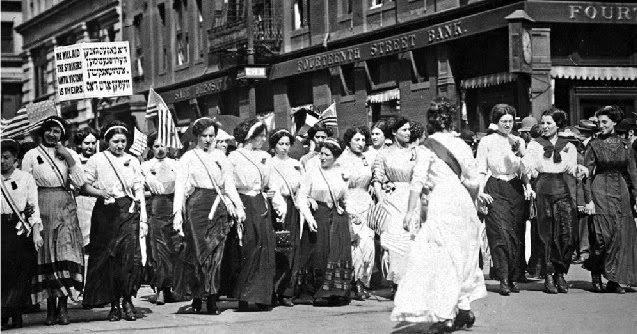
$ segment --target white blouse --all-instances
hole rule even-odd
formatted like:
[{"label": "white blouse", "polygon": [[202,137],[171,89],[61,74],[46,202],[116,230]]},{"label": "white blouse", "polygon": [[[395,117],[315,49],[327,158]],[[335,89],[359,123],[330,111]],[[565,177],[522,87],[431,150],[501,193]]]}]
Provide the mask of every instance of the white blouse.
[{"label": "white blouse", "polygon": [[562,173],[566,172],[575,175],[577,168],[577,151],[574,145],[570,142],[566,144],[564,149],[559,153],[561,156],[561,163],[555,163],[552,156],[548,158],[544,158],[544,147],[539,143],[535,141],[531,141],[527,146],[526,153],[522,160],[524,166],[527,174],[531,178],[535,177],[540,173]]},{"label": "white blouse", "polygon": [[[84,169],[87,183],[98,189],[104,189],[109,190],[113,193],[115,198],[119,198],[128,196],[133,197],[136,190],[143,190],[143,177],[139,160],[130,154],[125,153],[120,156],[115,156],[109,151],[103,151],[92,156],[84,166]],[[117,168],[117,173],[113,169]]]},{"label": "white blouse", "polygon": [[305,178],[300,187],[298,194],[298,202],[299,208],[305,217],[311,217],[311,212],[308,203],[308,198],[311,198],[317,202],[325,202],[330,208],[335,205],[329,190],[330,188],[336,201],[345,201],[348,188],[348,184],[343,177],[343,170],[336,165],[328,169],[318,168],[312,168],[306,171]]},{"label": "white blouse", "polygon": [[161,183],[163,187],[163,190],[161,194],[174,194],[177,165],[177,161],[173,159],[167,158],[161,159],[153,158],[150,160],[146,161],[141,164],[141,169],[146,181],[153,181]]},{"label": "white blouse", "polygon": [[216,189],[209,178],[212,178],[223,193],[228,196],[233,203],[238,207],[242,207],[234,182],[233,173],[233,168],[227,157],[221,151],[213,150],[206,152],[199,148],[195,148],[186,152],[177,163],[175,186],[175,194],[173,208],[174,213],[181,210],[187,198],[195,188]]},{"label": "white blouse", "polygon": [[[271,167],[270,171],[269,184],[270,189],[280,193],[283,196],[287,197],[295,195],[299,188],[303,179],[304,170],[300,162],[294,158],[281,159],[275,156],[270,161]],[[290,187],[293,193],[290,195]]]},{"label": "white blouse", "polygon": [[[77,153],[69,149],[67,149],[77,163],[70,169],[65,160],[58,155],[54,147],[48,147],[40,145],[28,151],[25,155],[22,161],[22,170],[32,174],[38,187],[66,187],[69,177],[71,182],[76,188],[80,188],[84,184],[85,179],[80,157]],[[47,153],[61,173],[63,180],[60,180],[60,175],[51,165],[46,155],[42,153],[42,150]]]},{"label": "white blouse", "polygon": [[243,148],[239,148],[229,154],[228,158],[233,166],[234,181],[238,192],[248,194],[255,194],[264,191],[266,185],[268,185],[270,173],[270,167],[269,163],[271,158],[269,154],[264,151],[258,150],[247,150]]},{"label": "white blouse", "polygon": [[[2,176],[2,181],[7,190],[17,207],[17,209],[23,212],[28,204],[34,208],[34,212],[29,219],[31,226],[41,223],[38,200],[38,195],[36,183],[32,175],[24,171],[16,169],[8,176]],[[5,200],[4,196],[1,196],[1,214],[10,214],[14,213],[9,204]]]},{"label": "white blouse", "polygon": [[506,137],[497,133],[494,133],[481,139],[477,149],[477,158],[478,172],[485,175],[489,173],[495,177],[504,176],[510,176],[515,174],[519,175],[523,170],[521,162],[523,160],[512,151],[512,143],[518,143],[522,157],[525,152],[525,143],[522,138],[512,135]]}]

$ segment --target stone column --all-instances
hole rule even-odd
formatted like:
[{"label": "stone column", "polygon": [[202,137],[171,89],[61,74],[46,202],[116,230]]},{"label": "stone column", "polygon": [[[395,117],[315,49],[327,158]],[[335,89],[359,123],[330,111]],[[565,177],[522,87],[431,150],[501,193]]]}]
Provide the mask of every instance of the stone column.
[{"label": "stone column", "polygon": [[[532,113],[539,121],[542,112],[552,106],[553,88],[551,84],[551,68],[552,64],[550,50],[550,27],[534,27],[531,32],[533,52],[533,56],[532,69],[529,92]],[[576,112],[571,111],[571,122],[577,117]],[[560,107],[565,108],[565,106]]]},{"label": "stone column", "polygon": [[272,82],[273,99],[273,103],[275,115],[275,123],[278,129],[280,127],[287,129],[291,129],[292,123],[290,116],[290,111],[291,107],[287,92],[287,82],[286,78],[281,80],[277,80]]}]

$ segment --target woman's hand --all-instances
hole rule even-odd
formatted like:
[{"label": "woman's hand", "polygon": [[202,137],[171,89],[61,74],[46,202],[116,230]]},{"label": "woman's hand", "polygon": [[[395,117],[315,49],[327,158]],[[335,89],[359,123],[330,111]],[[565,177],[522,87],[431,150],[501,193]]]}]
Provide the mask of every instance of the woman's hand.
[{"label": "woman's hand", "polygon": [[160,183],[157,179],[151,178],[153,179],[147,179],[146,182],[147,185],[152,194],[162,194],[165,190],[165,188],[161,182]]},{"label": "woman's hand", "polygon": [[307,200],[309,206],[312,211],[314,211],[318,209],[318,205],[315,199],[308,197]]},{"label": "woman's hand", "polygon": [[36,252],[42,247],[43,243],[43,239],[41,235],[41,232],[38,231],[37,233],[32,233],[32,238],[35,248]]},{"label": "woman's hand", "polygon": [[[584,209],[584,213],[591,215],[595,214],[595,206],[593,201],[591,201],[585,205]],[[637,205],[636,203],[636,207],[637,209]]]},{"label": "woman's hand", "polygon": [[310,231],[312,232],[316,232],[317,230],[317,223],[313,216],[309,216],[311,217],[306,217],[306,222],[308,226]]},{"label": "woman's hand", "polygon": [[410,210],[406,215],[403,221],[403,226],[404,230],[409,232],[416,228],[416,227],[420,225],[420,213],[416,210]]},{"label": "woman's hand", "polygon": [[486,205],[491,205],[493,201],[493,197],[487,193],[481,192],[478,195],[478,199],[483,203]]},{"label": "woman's hand", "polygon": [[238,222],[243,223],[246,219],[246,214],[244,209],[242,208],[236,208],[236,217]]},{"label": "woman's hand", "polygon": [[173,222],[173,228],[179,235],[183,237],[184,235],[182,226],[183,224],[183,219],[181,211],[178,211],[174,213]]},{"label": "woman's hand", "polygon": [[526,184],[528,185],[523,185],[524,191],[525,200],[531,200],[531,199],[536,197],[536,195],[531,186],[529,185],[531,184]]}]

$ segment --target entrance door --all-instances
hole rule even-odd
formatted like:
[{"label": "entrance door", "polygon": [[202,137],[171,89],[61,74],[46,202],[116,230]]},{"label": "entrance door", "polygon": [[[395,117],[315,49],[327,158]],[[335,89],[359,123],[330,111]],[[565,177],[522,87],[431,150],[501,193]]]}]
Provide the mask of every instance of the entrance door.
[{"label": "entrance door", "polygon": [[571,113],[572,117],[577,117],[577,119],[572,119],[572,124],[577,124],[580,119],[587,119],[593,116],[598,109],[608,105],[615,105],[620,107],[624,112],[626,118],[633,119],[637,119],[635,113],[637,110],[637,88],[621,87],[608,88],[586,87],[576,87],[571,90],[571,107],[575,112]]}]

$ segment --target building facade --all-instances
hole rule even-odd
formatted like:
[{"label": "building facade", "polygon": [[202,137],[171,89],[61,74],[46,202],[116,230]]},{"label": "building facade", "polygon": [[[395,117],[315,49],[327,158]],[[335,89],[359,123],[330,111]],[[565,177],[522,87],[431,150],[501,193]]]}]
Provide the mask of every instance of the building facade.
[{"label": "building facade", "polygon": [[[56,91],[57,85],[55,76],[53,51],[55,47],[84,42],[103,42],[122,41],[122,3],[117,0],[22,0],[23,22],[15,28],[23,37],[22,69],[23,73],[22,99],[23,105],[48,99],[56,100]],[[77,100],[60,102],[56,102],[61,114],[71,125],[72,131],[87,125],[98,126],[112,119],[119,119],[135,126],[143,117],[146,105],[143,96],[126,96],[128,97]]]},{"label": "building facade", "polygon": [[2,103],[2,118],[7,119],[14,117],[16,113],[20,108],[22,104],[22,59],[20,55],[22,48],[22,39],[20,35],[14,31],[14,27],[18,26],[22,21],[22,3],[20,0],[16,1],[2,0],[0,3],[1,26],[0,31],[2,35],[1,56],[1,66],[0,71]]},{"label": "building facade", "polygon": [[637,103],[637,5],[628,1],[474,0],[169,0],[129,0],[124,2],[124,39],[130,40],[134,51],[135,93],[144,94],[151,88],[156,90],[174,112],[179,125],[186,125],[196,117],[226,115],[243,118],[274,111],[277,126],[291,128],[303,122],[303,113],[293,113],[310,105],[321,111],[336,102],[340,128],[366,124],[394,114],[425,122],[427,104],[436,96],[445,96],[466,106],[458,109],[458,126],[483,131],[489,125],[489,111],[495,103],[509,103],[517,109],[520,117],[539,114],[553,104],[569,112],[572,122],[589,117],[601,104],[619,104],[631,115]]}]

